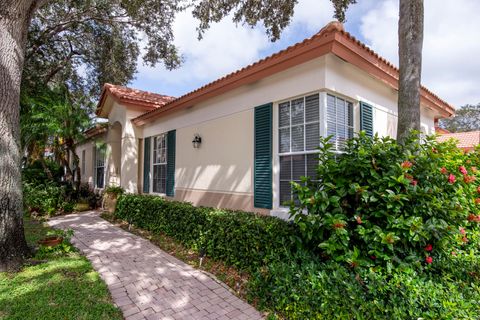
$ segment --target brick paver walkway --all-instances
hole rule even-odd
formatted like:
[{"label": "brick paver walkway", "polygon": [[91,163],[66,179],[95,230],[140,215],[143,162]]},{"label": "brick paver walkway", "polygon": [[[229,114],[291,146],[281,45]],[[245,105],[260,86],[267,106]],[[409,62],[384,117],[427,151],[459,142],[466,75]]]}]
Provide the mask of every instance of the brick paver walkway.
[{"label": "brick paver walkway", "polygon": [[188,265],[166,253],[148,241],[123,230],[100,218],[97,212],[92,211],[85,213],[52,218],[49,222],[51,226],[64,229],[71,228],[75,231],[72,241],[87,257],[107,284],[116,305],[120,307],[126,320],[151,319],[262,319],[260,313],[251,306],[237,297],[228,290],[226,285],[215,280],[203,272]]}]

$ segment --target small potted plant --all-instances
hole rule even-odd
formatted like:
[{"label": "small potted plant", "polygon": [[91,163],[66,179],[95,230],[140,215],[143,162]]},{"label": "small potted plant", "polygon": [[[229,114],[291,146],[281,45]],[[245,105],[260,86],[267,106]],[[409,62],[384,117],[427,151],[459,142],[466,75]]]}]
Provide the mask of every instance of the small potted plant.
[{"label": "small potted plant", "polygon": [[109,213],[113,213],[115,211],[117,200],[120,195],[124,193],[124,189],[120,187],[116,186],[110,186],[105,189],[103,196],[103,209],[109,212]]},{"label": "small potted plant", "polygon": [[65,232],[62,230],[53,230],[48,232],[45,238],[38,241],[38,244],[42,246],[50,247],[54,247],[62,243],[64,239]]}]

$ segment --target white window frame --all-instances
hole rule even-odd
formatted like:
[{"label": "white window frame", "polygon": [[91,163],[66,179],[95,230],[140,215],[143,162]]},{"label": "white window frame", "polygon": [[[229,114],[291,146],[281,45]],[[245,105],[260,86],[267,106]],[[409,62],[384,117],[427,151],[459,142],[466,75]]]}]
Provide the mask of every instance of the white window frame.
[{"label": "white window frame", "polygon": [[356,108],[358,108],[359,102],[355,99],[334,91],[328,90],[319,90],[310,92],[280,100],[274,103],[273,112],[273,149],[274,153],[273,174],[273,208],[271,214],[283,218],[288,218],[288,208],[280,204],[280,156],[290,155],[307,154],[317,153],[317,150],[313,150],[298,152],[286,152],[280,153],[279,120],[279,107],[282,103],[315,94],[319,94],[319,113],[320,137],[327,137],[327,95],[329,94],[345,100],[352,103],[353,131],[354,133],[358,131],[357,125],[359,120],[356,113]]},{"label": "white window frame", "polygon": [[[106,150],[101,146],[102,147],[95,146],[94,151],[94,165],[93,163],[94,171],[94,188],[99,189],[101,190],[105,188],[106,184]],[[103,168],[103,185],[102,187],[98,187],[98,183],[97,169],[99,168]],[[103,166],[99,166],[98,163],[98,152],[102,152],[102,148],[103,150]]]},{"label": "white window frame", "polygon": [[[281,179],[280,172],[280,158],[286,156],[304,155],[305,157],[310,154],[314,154],[318,152],[316,149],[312,150],[307,150],[307,133],[306,128],[308,124],[318,124],[319,135],[322,136],[322,121],[323,115],[321,109],[321,102],[322,98],[319,92],[314,92],[312,93],[306,94],[281,101],[277,103],[277,110],[276,114],[277,118],[277,129],[276,127],[278,150],[277,154],[278,168],[278,196],[279,208],[280,206],[280,183],[287,181]],[[289,139],[291,151],[293,142],[292,136],[293,132],[292,127],[303,125],[303,143],[304,151],[296,151],[280,152],[280,129],[289,128],[290,135]],[[315,121],[308,121],[306,115],[306,98],[314,95],[318,95],[319,102],[318,119]],[[303,99],[303,123],[295,125],[292,125],[292,102],[299,99]],[[287,102],[290,103],[289,122],[287,126],[280,127],[279,119],[280,115],[280,105]],[[307,172],[307,162],[305,158],[304,168]],[[290,176],[294,175],[292,171]],[[293,166],[291,166],[291,172],[292,170]]]},{"label": "white window frame", "polygon": [[[153,182],[154,172],[154,166],[157,165],[164,165],[165,167],[165,175],[167,175],[167,166],[168,162],[167,151],[168,153],[167,146],[167,138],[168,140],[167,132],[166,132],[151,137],[150,150],[150,170],[149,177],[150,181],[149,186],[149,193],[154,195],[165,196],[166,196],[166,193],[156,192],[153,191],[153,187],[154,181]],[[163,163],[154,163],[154,156],[155,146],[156,148],[155,140],[159,138],[160,137],[161,137],[165,139],[164,145],[165,153],[165,162]],[[167,177],[166,176],[165,183],[165,190],[166,192],[166,188],[167,180],[166,182]]]},{"label": "white window frame", "polygon": [[81,161],[81,175],[84,176],[85,176],[86,172],[85,174],[86,163],[85,165],[86,157],[86,150],[84,150],[86,149],[82,150]]}]

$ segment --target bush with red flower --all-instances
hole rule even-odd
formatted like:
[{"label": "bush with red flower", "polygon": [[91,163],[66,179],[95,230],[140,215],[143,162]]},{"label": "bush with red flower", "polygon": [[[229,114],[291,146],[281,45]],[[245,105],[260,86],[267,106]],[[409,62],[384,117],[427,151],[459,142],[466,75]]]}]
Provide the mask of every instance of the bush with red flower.
[{"label": "bush with red flower", "polygon": [[478,183],[476,167],[480,166],[480,153],[466,154],[457,148],[453,142],[437,143],[434,136],[420,139],[414,134],[402,146],[392,138],[368,137],[362,134],[348,141],[342,153],[335,154],[328,139],[321,139],[318,156],[320,164],[317,169],[317,177],[304,177],[301,183],[292,183],[296,201],[290,203],[290,211],[294,221],[302,231],[304,243],[324,258],[344,262],[350,266],[394,266],[412,264],[433,266],[439,255],[465,250],[472,245],[469,236],[470,230],[477,229],[480,222],[480,187]]}]

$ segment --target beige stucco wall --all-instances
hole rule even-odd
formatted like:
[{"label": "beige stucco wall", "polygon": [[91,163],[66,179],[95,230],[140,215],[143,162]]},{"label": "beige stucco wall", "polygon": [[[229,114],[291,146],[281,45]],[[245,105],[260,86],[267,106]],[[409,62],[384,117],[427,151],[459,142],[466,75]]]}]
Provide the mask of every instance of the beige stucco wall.
[{"label": "beige stucco wall", "polygon": [[137,110],[133,110],[127,106],[114,102],[108,117],[108,121],[110,126],[108,132],[106,141],[107,143],[107,176],[106,180],[108,185],[119,185],[129,192],[133,193],[138,192],[138,140],[141,132],[141,128],[134,127],[131,120],[143,113]]},{"label": "beige stucco wall", "polygon": [[[326,70],[326,89],[336,92],[356,100],[366,102],[370,104],[374,107],[374,131],[382,137],[388,135],[396,138],[398,113],[397,100],[398,102],[398,92],[389,86],[355,66],[329,53],[326,57],[326,63],[328,67]],[[421,111],[421,123],[422,131],[428,134],[432,134],[435,132],[434,125],[435,112],[422,106]],[[355,104],[356,125],[356,129],[359,130],[359,105]]]},{"label": "beige stucco wall", "polygon": [[[253,210],[250,204],[253,193],[252,181],[253,171],[253,110],[250,109],[233,115],[179,129],[177,131],[176,144],[176,197],[183,200],[207,205],[213,201],[220,201],[226,208],[239,201],[245,210]],[[202,140],[200,148],[193,148],[192,139],[197,132],[201,136]],[[205,193],[206,191],[215,193],[213,200],[211,194]]]}]

